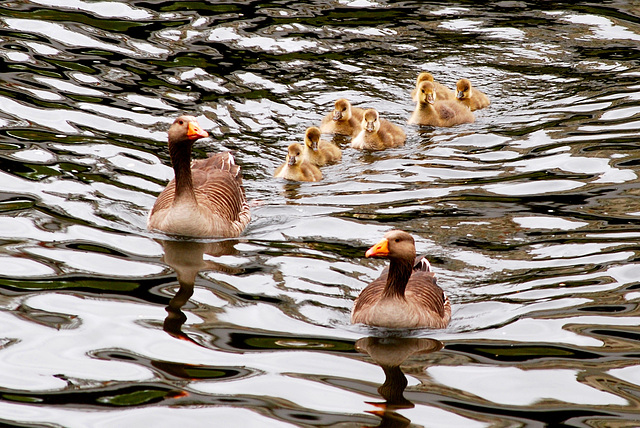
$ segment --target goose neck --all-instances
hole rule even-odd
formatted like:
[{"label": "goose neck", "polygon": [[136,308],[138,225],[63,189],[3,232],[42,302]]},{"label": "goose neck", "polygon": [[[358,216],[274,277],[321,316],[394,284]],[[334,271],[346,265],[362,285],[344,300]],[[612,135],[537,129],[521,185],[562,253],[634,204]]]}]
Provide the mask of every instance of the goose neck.
[{"label": "goose neck", "polygon": [[188,141],[169,145],[170,155],[175,175],[176,191],[175,201],[186,199],[195,201],[195,194],[193,189],[193,185],[191,169],[191,151],[192,145]]},{"label": "goose neck", "polygon": [[412,273],[412,265],[411,261],[392,258],[390,261],[389,271],[385,288],[384,293],[387,296],[395,296],[404,297],[404,294],[407,284]]}]

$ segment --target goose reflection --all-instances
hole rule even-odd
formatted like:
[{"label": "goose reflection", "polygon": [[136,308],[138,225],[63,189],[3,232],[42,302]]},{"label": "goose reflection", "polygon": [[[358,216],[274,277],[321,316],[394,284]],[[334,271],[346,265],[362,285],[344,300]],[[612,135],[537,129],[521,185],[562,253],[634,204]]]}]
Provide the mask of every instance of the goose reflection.
[{"label": "goose reflection", "polygon": [[384,337],[368,337],[357,340],[355,346],[359,352],[368,354],[377,364],[381,366],[385,374],[385,381],[378,389],[379,394],[387,401],[383,402],[369,402],[381,410],[369,411],[382,419],[378,427],[407,427],[412,422],[395,411],[401,409],[413,408],[414,404],[405,398],[403,393],[408,383],[407,379],[400,367],[410,356],[417,354],[427,354],[443,349],[443,344],[438,340],[426,338]]},{"label": "goose reflection", "polygon": [[193,294],[195,281],[199,272],[209,270],[231,273],[240,273],[242,269],[228,266],[206,259],[205,255],[216,257],[233,254],[237,252],[234,247],[238,240],[225,240],[208,242],[189,240],[160,240],[164,250],[163,261],[175,271],[179,285],[179,289],[166,308],[168,314],[164,321],[163,328],[166,332],[178,338],[190,340],[181,330],[182,326],[187,318],[181,309]]}]

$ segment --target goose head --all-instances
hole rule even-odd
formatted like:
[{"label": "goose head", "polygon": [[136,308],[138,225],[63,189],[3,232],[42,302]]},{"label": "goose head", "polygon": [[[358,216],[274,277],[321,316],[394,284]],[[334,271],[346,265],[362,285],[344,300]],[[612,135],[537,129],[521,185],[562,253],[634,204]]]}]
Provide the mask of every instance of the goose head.
[{"label": "goose head", "polygon": [[349,101],[343,98],[336,100],[334,108],[333,119],[334,121],[345,120],[349,120],[351,117],[351,105]]},{"label": "goose head", "polygon": [[192,144],[197,140],[201,138],[206,138],[209,134],[201,128],[194,116],[184,115],[177,118],[170,127],[168,133],[168,140],[170,145],[177,145],[184,143]]},{"label": "goose head", "polygon": [[436,99],[436,91],[435,86],[432,82],[428,81],[424,81],[420,83],[419,88],[418,98],[420,103],[434,104]]},{"label": "goose head", "polygon": [[379,113],[374,109],[368,109],[363,113],[362,128],[368,132],[377,132],[380,128]]},{"label": "goose head", "polygon": [[462,78],[458,81],[456,85],[456,96],[458,99],[462,99],[469,98],[472,96],[472,87],[471,82],[467,79]]},{"label": "goose head", "polygon": [[308,147],[314,151],[318,151],[318,146],[321,135],[320,129],[316,127],[310,127],[306,130],[305,137],[305,143]]},{"label": "goose head", "polygon": [[428,72],[420,72],[416,80],[416,85],[418,85],[422,82],[424,81],[428,81],[433,82],[434,80],[434,78],[432,74]]},{"label": "goose head", "polygon": [[289,144],[287,158],[286,158],[288,166],[293,166],[300,163],[302,152],[302,145],[295,143]]},{"label": "goose head", "polygon": [[415,241],[411,235],[401,230],[391,230],[385,234],[382,240],[367,250],[365,254],[366,257],[374,257],[401,260],[413,263],[416,255],[415,246]]}]

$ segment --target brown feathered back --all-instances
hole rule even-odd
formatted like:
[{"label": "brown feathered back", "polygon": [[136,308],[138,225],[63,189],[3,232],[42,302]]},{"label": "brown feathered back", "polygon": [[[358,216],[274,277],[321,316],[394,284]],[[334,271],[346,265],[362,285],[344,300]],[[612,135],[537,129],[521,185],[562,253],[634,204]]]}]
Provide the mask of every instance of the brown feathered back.
[{"label": "brown feathered back", "polygon": [[231,152],[212,154],[209,158],[192,162],[192,172],[194,188],[201,191],[206,197],[209,202],[209,206],[219,214],[230,221],[239,221],[247,205],[245,198],[245,193],[242,183],[242,177],[240,173],[240,167],[235,164],[233,156]]}]

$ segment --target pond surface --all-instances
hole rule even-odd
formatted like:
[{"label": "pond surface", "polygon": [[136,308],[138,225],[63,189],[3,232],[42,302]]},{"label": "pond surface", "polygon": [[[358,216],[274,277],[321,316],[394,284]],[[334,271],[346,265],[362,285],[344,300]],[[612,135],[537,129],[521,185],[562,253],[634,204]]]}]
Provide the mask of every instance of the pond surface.
[{"label": "pond surface", "polygon": [[[567,426],[579,427],[636,426],[640,420],[640,245],[640,4],[636,1],[570,2],[503,1],[490,4],[363,0],[242,2],[15,0],[0,3],[0,418],[7,425],[80,427],[141,426],[343,427],[376,426],[474,427]],[[173,174],[166,145],[166,128],[181,113],[194,114],[212,137],[196,143],[194,157],[231,148],[242,168],[253,220],[237,240],[205,242],[166,241],[145,229],[147,211]],[[364,258],[364,252],[392,227],[413,234],[419,251],[426,254],[452,302],[452,321],[447,329],[407,331],[395,337],[382,330],[350,325],[349,312],[359,291],[378,276],[387,261]],[[290,183],[271,177],[291,142],[302,142],[306,127],[318,124],[340,96],[359,106],[370,106],[407,131],[406,146],[371,154],[351,150],[346,140],[334,140],[344,148],[343,162],[323,168],[324,179],[316,183]],[[449,128],[421,128],[405,125],[413,109],[410,94],[419,71],[428,71],[449,87],[464,76],[491,97],[491,107],[477,112],[475,123]]]}]

